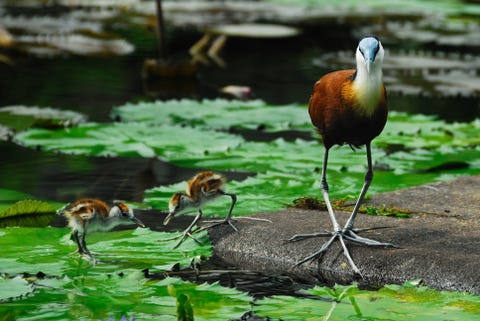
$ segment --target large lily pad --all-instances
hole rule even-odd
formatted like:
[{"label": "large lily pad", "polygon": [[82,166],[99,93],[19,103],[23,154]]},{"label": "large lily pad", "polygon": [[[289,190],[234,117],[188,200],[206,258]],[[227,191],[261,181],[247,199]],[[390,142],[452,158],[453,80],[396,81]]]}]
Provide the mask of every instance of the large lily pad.
[{"label": "large lily pad", "polygon": [[59,203],[48,201],[34,199],[32,195],[14,190],[4,189],[0,189],[0,227],[13,226],[39,227],[48,225],[51,220],[55,215],[56,210],[60,205]]},{"label": "large lily pad", "polygon": [[186,266],[196,257],[208,257],[212,251],[205,233],[198,235],[205,245],[200,246],[192,240],[186,240],[180,249],[174,250],[175,240],[169,241],[160,241],[177,235],[179,233],[153,233],[148,229],[143,229],[116,231],[105,233],[95,233],[88,235],[86,239],[89,249],[96,254],[99,264],[93,265],[76,253],[72,254],[77,248],[74,242],[70,240],[70,230],[65,228],[50,228],[12,228],[0,229],[0,242],[2,249],[2,256],[0,260],[0,274],[5,273],[11,275],[22,273],[28,273],[35,274],[39,272],[53,276],[65,275],[69,277],[74,277],[87,274],[96,275],[119,272],[124,269],[133,268],[141,270],[148,268],[162,270],[170,269],[176,262]]},{"label": "large lily pad", "polygon": [[[172,321],[177,320],[177,306],[181,298],[188,299],[192,314],[195,320],[214,320],[223,321],[242,314],[250,308],[250,298],[247,294],[215,284],[196,284],[173,278],[169,278],[159,281],[151,281],[145,278],[140,270],[124,269],[113,274],[93,275],[88,274],[81,277],[65,279],[59,284],[52,287],[47,280],[41,280],[34,286],[35,294],[19,301],[2,303],[0,307],[0,312],[3,316],[10,315],[11,319],[20,320],[28,319],[71,320],[118,320],[122,319],[149,320],[159,319]],[[24,283],[19,285],[13,284],[11,280],[9,284],[19,289],[15,292],[26,292]]]},{"label": "large lily pad", "polygon": [[305,108],[297,105],[271,106],[260,100],[249,101],[227,100],[222,99],[198,101],[185,99],[177,100],[161,101],[126,105],[115,108],[112,112],[112,116],[126,122],[136,122],[151,123],[157,125],[173,125],[178,124],[211,129],[228,129],[232,128],[251,129],[264,128],[268,131],[276,131],[292,129],[309,128],[310,121]]},{"label": "large lily pad", "polygon": [[53,151],[61,151],[67,153],[97,156],[127,156],[158,157],[169,160],[176,160],[190,158],[200,158],[210,153],[223,152],[236,146],[243,141],[241,137],[225,133],[195,129],[189,127],[173,126],[150,126],[140,123],[126,123],[98,124],[91,123],[66,130],[48,130],[34,129],[20,133],[15,137],[16,141],[27,146],[40,146],[46,150]]},{"label": "large lily pad", "polygon": [[18,106],[7,106],[0,108],[0,124],[8,127],[17,131],[24,130],[31,127],[50,128],[58,128],[75,126],[86,121],[86,116],[80,113],[72,111],[49,108]]},{"label": "large lily pad", "polygon": [[0,211],[0,227],[15,226],[25,226],[34,227],[47,226],[55,214],[55,210],[49,203],[36,200],[22,200],[5,209]]},{"label": "large lily pad", "polygon": [[[386,286],[378,291],[359,290],[356,286],[337,286],[333,289],[322,287],[317,287],[304,293],[312,296],[308,299],[301,299],[283,296],[276,296],[258,301],[254,309],[257,314],[270,317],[276,320],[292,320],[296,319],[309,320],[327,320],[331,321],[342,320],[394,320],[398,321],[427,320],[466,320],[471,321],[476,320],[480,311],[480,297],[472,295],[433,290],[426,287],[417,287],[414,282],[403,286],[393,285]],[[320,298],[333,298],[335,302],[329,302]]]},{"label": "large lily pad", "polygon": [[13,50],[21,51],[40,56],[49,56],[71,54],[86,56],[97,55],[101,56],[122,55],[130,54],[134,50],[134,46],[126,40],[120,38],[111,32],[104,32],[106,20],[118,17],[119,12],[115,10],[103,10],[99,8],[94,14],[89,10],[81,8],[73,8],[64,14],[10,15],[2,15],[2,22],[12,33],[13,42],[10,46]]},{"label": "large lily pad", "polygon": [[[300,153],[287,154],[284,149],[277,154],[272,151],[267,159],[263,160],[253,153],[248,157],[227,157],[226,160],[212,159],[192,164],[204,167],[225,169],[233,162],[239,168],[253,170],[258,169],[263,172],[244,180],[227,182],[225,190],[237,194],[238,201],[233,213],[234,215],[247,215],[254,213],[278,210],[292,203],[293,200],[303,196],[320,196],[320,184],[321,150],[315,149],[309,154],[307,148]],[[376,163],[374,180],[368,191],[372,194],[425,184],[433,181],[452,179],[457,176],[468,174],[480,174],[480,148],[468,150],[449,148],[439,150],[415,150],[413,154],[401,151],[386,155],[376,148],[373,156]],[[366,157],[364,152],[352,152],[347,146],[332,151],[327,177],[330,187],[330,193],[333,198],[356,198],[363,183],[363,177],[366,170]],[[168,202],[173,193],[185,190],[186,182],[154,188],[145,192],[144,201],[154,207],[165,210],[168,208]],[[225,216],[231,201],[227,196],[206,205],[203,212],[205,216]],[[285,143],[294,150],[299,145]],[[274,168],[277,163],[281,166],[281,172]],[[301,157],[302,161],[297,160]]]},{"label": "large lily pad", "polygon": [[459,146],[480,145],[480,135],[476,134],[480,131],[480,120],[475,120],[469,123],[447,123],[432,116],[418,115],[411,115],[403,113],[391,113],[388,120],[384,131],[380,136],[375,139],[374,144],[380,147],[387,147],[392,145],[403,146],[407,149],[412,148],[437,148],[443,146]]},{"label": "large lily pad", "polygon": [[218,34],[233,37],[260,38],[281,38],[297,36],[300,32],[299,29],[284,25],[266,24],[249,23],[245,24],[238,24],[216,25],[207,29],[208,33]]},{"label": "large lily pad", "polygon": [[214,284],[195,284],[174,278],[167,278],[163,280],[150,280],[144,277],[144,269],[163,271],[178,263],[184,266],[190,264],[192,260],[209,256],[212,251],[205,232],[197,236],[206,244],[202,247],[190,239],[186,240],[180,249],[172,249],[176,241],[158,242],[169,237],[172,233],[155,233],[146,229],[128,230],[88,235],[87,240],[90,249],[95,253],[99,262],[95,265],[74,253],[69,255],[76,247],[69,238],[69,230],[64,228],[8,228],[0,230],[0,244],[2,248],[2,256],[0,260],[0,285],[10,287],[0,292],[0,300],[5,301],[0,306],[0,315],[17,320],[30,319],[46,319],[59,320],[72,319],[81,320],[120,319],[125,316],[134,317],[138,320],[151,320],[160,317],[164,320],[177,320],[177,299],[187,296],[196,320],[225,320],[233,316],[239,316],[249,308],[251,298],[246,294]]}]

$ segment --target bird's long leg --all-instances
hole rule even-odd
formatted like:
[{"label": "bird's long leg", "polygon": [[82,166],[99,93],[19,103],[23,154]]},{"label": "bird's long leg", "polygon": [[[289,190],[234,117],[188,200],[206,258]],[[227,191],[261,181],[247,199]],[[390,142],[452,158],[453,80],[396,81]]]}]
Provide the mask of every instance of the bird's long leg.
[{"label": "bird's long leg", "polygon": [[294,266],[295,267],[297,267],[306,262],[314,259],[321,256],[328,248],[338,236],[340,235],[335,233],[332,236],[327,242],[325,242],[319,250],[308,256],[297,262]]},{"label": "bird's long leg", "polygon": [[330,202],[328,191],[329,193],[329,188],[326,177],[326,173],[328,160],[329,148],[326,148],[325,151],[324,160],[322,168],[322,181],[321,179],[322,192],[324,199],[334,230],[334,231],[338,231],[340,230],[340,226],[337,221]]},{"label": "bird's long leg", "polygon": [[94,264],[96,263],[96,260],[92,254],[88,249],[86,245],[85,238],[86,235],[85,230],[81,232],[76,229],[72,232],[71,237],[77,244],[78,248],[77,252],[84,256],[89,257],[87,258],[91,259]]},{"label": "bird's long leg", "polygon": [[367,171],[364,179],[364,183],[358,199],[356,203],[352,213],[350,217],[346,223],[343,230],[345,238],[348,240],[358,244],[370,246],[376,246],[395,247],[395,245],[365,238],[359,236],[355,233],[364,230],[369,230],[367,229],[354,229],[354,223],[359,210],[362,203],[364,199],[371,182],[373,178],[373,171],[371,153],[371,147],[370,143],[366,143],[367,165]]},{"label": "bird's long leg", "polygon": [[185,229],[183,233],[177,236],[171,238],[158,240],[161,241],[169,241],[174,240],[180,238],[179,242],[172,248],[175,249],[180,246],[181,243],[188,237],[192,238],[193,240],[199,244],[203,244],[199,240],[192,235],[193,233],[198,231],[199,229],[195,231],[192,231],[192,230],[200,219],[202,217],[203,213],[201,209],[199,209],[197,214],[191,224]]},{"label": "bird's long leg", "polygon": [[87,232],[83,231],[80,236],[80,241],[82,245],[83,251],[84,254],[91,259],[94,264],[97,262],[95,258],[88,248],[85,241],[86,233]]},{"label": "bird's long leg", "polygon": [[351,215],[344,227],[344,230],[352,230],[357,215],[361,205],[367,192],[373,178],[373,170],[372,165],[371,150],[370,143],[366,143],[367,164],[368,168],[364,179],[364,183],[358,199]]},{"label": "bird's long leg", "polygon": [[238,229],[232,224],[232,220],[245,219],[260,221],[270,222],[271,224],[271,221],[267,219],[248,217],[243,216],[232,218],[232,212],[237,200],[236,196],[237,195],[232,193],[228,193],[221,191],[221,194],[226,196],[230,196],[232,201],[231,204],[230,208],[224,220],[213,220],[205,221],[205,223],[213,223],[206,226],[202,227],[202,229],[206,229],[214,227],[223,224],[228,224],[234,231],[238,232]]},{"label": "bird's long leg", "polygon": [[345,244],[345,240],[358,244],[372,246],[394,247],[394,244],[380,242],[358,236],[355,232],[367,230],[370,228],[354,230],[353,226],[356,216],[373,177],[373,173],[371,157],[371,151],[370,144],[367,144],[367,156],[368,168],[365,179],[359,198],[349,219],[343,229],[339,225],[334,214],[329,198],[328,191],[328,184],[326,178],[326,172],[328,157],[328,149],[326,149],[322,171],[322,182],[321,180],[322,191],[325,202],[334,230],[331,232],[324,232],[309,234],[298,234],[291,237],[288,241],[296,241],[308,238],[320,236],[332,236],[319,250],[297,262],[294,266],[298,266],[307,261],[315,259],[323,255],[337,237],[343,249],[343,253],[355,273],[362,275],[359,269],[355,264]]},{"label": "bird's long leg", "polygon": [[76,242],[78,249],[77,251],[72,253],[73,254],[77,252],[81,254],[84,254],[84,251],[78,235],[79,233],[79,231],[75,229],[71,234],[71,239],[72,239]]},{"label": "bird's long leg", "polygon": [[329,188],[326,176],[329,152],[329,148],[326,148],[325,151],[323,164],[322,168],[321,187],[322,192],[323,196],[328,212],[330,219],[332,223],[334,232],[316,233],[308,234],[296,234],[291,237],[288,241],[295,241],[302,240],[308,238],[323,236],[330,236],[337,232],[341,230],[341,228],[337,221],[330,202],[329,197]]}]

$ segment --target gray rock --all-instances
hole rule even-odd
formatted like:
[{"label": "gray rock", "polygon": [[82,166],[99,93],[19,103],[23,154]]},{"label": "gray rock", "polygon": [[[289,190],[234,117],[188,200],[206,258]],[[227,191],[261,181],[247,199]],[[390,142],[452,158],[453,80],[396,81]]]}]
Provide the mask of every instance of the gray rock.
[{"label": "gray rock", "polygon": [[[240,232],[235,233],[227,226],[219,226],[210,231],[214,252],[217,257],[242,269],[289,274],[293,277],[312,281],[317,280],[330,284],[337,283],[344,284],[356,281],[362,286],[376,287],[386,284],[400,284],[410,280],[422,279],[424,285],[443,290],[466,291],[480,295],[480,176],[476,177],[463,177],[452,181],[429,184],[407,189],[374,195],[365,205],[379,207],[383,206],[407,208],[412,213],[412,218],[399,218],[361,214],[357,218],[356,227],[390,227],[362,232],[361,235],[384,242],[390,242],[400,247],[386,249],[347,244],[353,259],[363,274],[363,279],[354,273],[343,255],[339,242],[335,242],[321,258],[294,268],[295,263],[320,248],[327,237],[313,238],[296,242],[286,242],[293,235],[299,233],[309,233],[332,229],[327,212],[315,210],[289,209],[271,213],[259,214],[255,217],[268,218],[272,223],[240,220],[235,223]],[[336,211],[339,222],[345,222],[348,218],[349,212]]]}]

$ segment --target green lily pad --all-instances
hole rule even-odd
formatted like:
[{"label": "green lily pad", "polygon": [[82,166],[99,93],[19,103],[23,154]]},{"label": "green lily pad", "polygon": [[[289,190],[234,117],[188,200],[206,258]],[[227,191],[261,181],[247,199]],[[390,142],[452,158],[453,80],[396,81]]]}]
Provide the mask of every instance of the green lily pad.
[{"label": "green lily pad", "polygon": [[175,100],[128,104],[113,109],[112,118],[118,118],[125,122],[134,122],[151,123],[157,125],[173,125],[178,124],[211,129],[228,129],[232,128],[247,129],[263,128],[268,131],[276,131],[301,128],[310,129],[310,121],[305,107],[294,105],[277,106],[269,105],[260,100],[246,101],[217,99],[199,101],[183,99],[184,100]]},{"label": "green lily pad", "polygon": [[[226,188],[227,191],[237,194],[237,202],[233,212],[233,216],[243,216],[264,211],[272,211],[280,209],[291,203],[294,198],[299,195],[314,194],[320,191],[315,185],[315,178],[310,175],[306,175],[300,179],[292,175],[276,172],[269,172],[256,175],[255,177],[250,177],[242,181],[232,181],[227,183]],[[182,182],[177,184],[155,188],[146,191],[144,197],[145,202],[155,208],[164,209],[168,209],[168,202],[173,193],[184,190],[187,182]],[[204,217],[222,217],[226,216],[232,200],[228,197],[222,197],[206,205],[203,211]]]},{"label": "green lily pad", "polygon": [[176,240],[168,241],[160,241],[176,235],[178,233],[154,233],[148,229],[128,230],[89,234],[86,239],[87,245],[92,252],[97,253],[96,257],[99,263],[95,265],[74,252],[77,248],[76,244],[70,239],[70,230],[65,228],[12,228],[0,229],[0,243],[2,250],[2,255],[0,259],[0,274],[5,273],[12,275],[25,272],[35,274],[40,271],[48,275],[55,276],[65,275],[71,277],[88,274],[95,275],[106,273],[115,273],[124,269],[133,268],[141,270],[148,268],[152,269],[167,270],[177,263],[187,266],[194,257],[207,257],[211,254],[211,250],[206,233],[197,235],[205,245],[200,246],[192,240],[186,240],[178,250],[173,250]]},{"label": "green lily pad", "polygon": [[[35,294],[19,301],[2,303],[0,307],[0,314],[14,316],[10,319],[21,320],[25,319],[52,320],[106,320],[110,319],[119,320],[123,317],[134,318],[138,320],[177,320],[177,299],[182,298],[188,298],[195,320],[213,320],[223,321],[234,317],[238,317],[250,308],[251,299],[248,295],[233,289],[223,287],[217,284],[196,284],[171,277],[160,281],[153,281],[145,279],[141,271],[129,269],[124,269],[114,273],[93,276],[89,274],[77,278],[67,279],[60,286],[50,287],[37,286]],[[16,286],[20,291],[23,287]],[[39,282],[42,286],[44,281]]]},{"label": "green lily pad", "polygon": [[13,137],[14,134],[12,130],[9,128],[1,124],[0,125],[0,140],[7,140],[12,137]]},{"label": "green lily pad", "polygon": [[4,276],[0,276],[0,302],[10,301],[23,298],[30,294],[32,294],[34,290],[32,286],[27,281],[22,278],[18,276],[13,278],[7,278]]},{"label": "green lily pad", "polygon": [[8,127],[17,131],[24,130],[31,127],[48,128],[59,128],[75,126],[86,121],[86,116],[80,113],[72,111],[49,108],[32,107],[22,106],[8,106],[0,108],[0,124]]},{"label": "green lily pad", "polygon": [[[294,199],[307,195],[320,197],[320,162],[314,149],[310,155],[307,148],[301,153],[294,153],[290,154],[279,152],[278,156],[272,151],[269,155],[269,159],[263,163],[253,155],[244,158],[238,157],[236,167],[251,170],[263,170],[259,174],[241,181],[231,181],[226,183],[225,189],[229,192],[237,194],[238,201],[233,212],[234,216],[263,212],[279,210],[292,203]],[[446,180],[467,174],[480,174],[480,147],[473,149],[465,150],[452,148],[438,151],[420,150],[414,154],[399,152],[386,156],[379,150],[375,150],[374,157],[378,168],[375,172],[373,183],[370,187],[369,194],[390,191],[428,183],[434,181]],[[356,198],[361,188],[366,167],[366,157],[364,152],[352,152],[347,146],[332,151],[327,176],[330,187],[330,193],[333,198]],[[176,184],[158,187],[145,191],[144,198],[145,202],[155,208],[167,210],[170,197],[177,192],[185,190],[186,182],[181,182]],[[229,197],[222,197],[206,205],[203,211],[204,216],[222,217],[226,215],[231,202]],[[195,164],[202,167],[225,169],[222,164],[232,164],[232,158],[227,157],[226,160],[213,159]],[[460,161],[465,166],[461,166],[457,169],[435,171],[431,168]],[[276,171],[274,167],[276,162],[280,163],[279,167],[283,171]],[[281,155],[292,155],[293,160]],[[296,143],[285,143],[290,146]]]},{"label": "green lily pad", "polygon": [[47,226],[51,220],[55,215],[56,210],[49,203],[37,200],[22,200],[5,209],[0,211],[0,228],[10,226],[17,226],[36,227]]},{"label": "green lily pad", "polygon": [[379,147],[384,148],[394,145],[404,146],[404,148],[435,148],[445,146],[457,146],[480,145],[480,135],[477,134],[480,130],[480,120],[475,120],[469,123],[457,123],[449,124],[432,116],[418,115],[412,115],[394,112],[390,114],[383,133],[375,139],[374,144]]},{"label": "green lily pad", "polygon": [[[401,285],[388,285],[378,291],[371,291],[361,290],[354,286],[337,286],[333,289],[324,287],[318,287],[304,292],[309,295],[314,295],[309,299],[302,299],[284,296],[276,296],[257,301],[253,309],[258,315],[267,316],[276,320],[318,320],[322,319],[331,321],[342,320],[394,320],[398,321],[427,320],[465,320],[472,321],[477,319],[480,312],[480,297],[464,293],[439,291],[424,287],[419,287],[411,284]],[[319,298],[330,298],[337,301],[329,302],[322,300],[314,300],[315,295]]]},{"label": "green lily pad", "polygon": [[237,135],[178,126],[150,126],[140,123],[126,123],[98,124],[91,123],[68,129],[55,130],[33,129],[15,135],[15,141],[27,146],[40,146],[49,151],[61,151],[65,153],[80,154],[94,156],[125,156],[158,157],[170,160],[207,157],[205,156],[211,153],[223,152],[238,145],[243,139]]},{"label": "green lily pad", "polygon": [[[134,122],[107,124],[86,124],[72,129],[54,130],[33,129],[17,135],[15,140],[29,146],[42,145],[44,149],[96,156],[100,155],[158,157],[182,167],[208,169],[222,171],[236,170],[257,173],[255,177],[242,182],[230,182],[227,187],[243,201],[237,204],[234,214],[243,215],[254,212],[276,210],[302,196],[319,194],[319,185],[324,149],[320,142],[303,140],[287,141],[281,138],[269,142],[245,141],[239,136],[217,131],[222,128],[240,126],[244,129],[254,128],[268,119],[263,112],[256,118],[251,115],[252,111],[265,111],[269,114],[278,109],[285,109],[294,120],[288,125],[277,119],[271,130],[295,129],[312,131],[311,126],[306,123],[307,111],[302,107],[269,106],[260,101],[249,102],[243,107],[238,101],[228,102],[221,100],[199,102],[187,100],[161,103],[143,103],[136,105],[127,105],[116,110],[123,119]],[[480,121],[463,124],[451,124],[426,116],[392,112],[383,133],[373,141],[372,155],[375,166],[375,179],[368,193],[382,192],[455,177],[459,175],[480,174],[479,131]],[[366,156],[363,148],[354,152],[347,146],[331,148],[327,177],[330,183],[332,197],[348,197],[355,198],[363,182],[363,176],[366,170]],[[155,207],[165,209],[172,193],[184,190],[184,185],[157,188],[146,193],[145,201]],[[212,204],[212,213],[205,215],[222,216],[228,206],[228,199]],[[253,117],[254,121],[248,122]]]}]

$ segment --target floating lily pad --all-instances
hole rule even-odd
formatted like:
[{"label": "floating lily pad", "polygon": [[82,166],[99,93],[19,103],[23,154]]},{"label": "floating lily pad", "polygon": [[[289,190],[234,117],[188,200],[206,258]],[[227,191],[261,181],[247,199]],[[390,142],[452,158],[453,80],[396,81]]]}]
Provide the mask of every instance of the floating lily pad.
[{"label": "floating lily pad", "polygon": [[[37,286],[35,295],[25,298],[20,301],[2,303],[0,310],[1,316],[12,315],[12,319],[19,320],[32,318],[41,319],[67,320],[73,318],[77,320],[119,320],[123,319],[150,320],[159,319],[177,321],[177,298],[187,298],[190,303],[194,320],[214,320],[223,321],[233,317],[239,317],[250,308],[251,299],[248,295],[233,289],[223,287],[217,284],[196,284],[171,277],[160,281],[152,281],[145,279],[141,271],[130,269],[125,269],[113,273],[93,276],[89,274],[76,278],[50,288]],[[20,286],[16,286],[17,291],[24,290]]]},{"label": "floating lily pad", "polygon": [[147,229],[128,230],[89,234],[86,239],[89,249],[94,252],[99,263],[93,266],[91,262],[83,258],[77,253],[73,253],[77,248],[76,244],[70,239],[70,229],[64,228],[26,228],[0,228],[0,243],[2,247],[2,255],[0,259],[0,274],[5,273],[11,275],[26,273],[36,274],[40,271],[46,275],[74,277],[87,274],[94,275],[103,275],[107,273],[117,273],[124,269],[133,268],[140,270],[147,269],[169,270],[174,264],[189,265],[192,259],[199,257],[208,257],[211,253],[211,247],[205,232],[196,236],[206,245],[200,246],[191,239],[186,240],[179,249],[173,249],[177,240],[167,241],[160,241],[177,235],[179,233],[155,233]]},{"label": "floating lily pad", "polygon": [[199,101],[183,99],[184,100],[175,100],[130,104],[114,108],[111,117],[120,119],[125,122],[136,122],[151,123],[157,125],[173,125],[178,124],[211,129],[228,129],[232,128],[251,129],[263,128],[267,131],[277,131],[295,128],[311,128],[306,108],[298,105],[275,106],[269,105],[260,100],[246,101],[217,99]]},{"label": "floating lily pad", "polygon": [[282,38],[296,36],[300,33],[300,30],[289,26],[272,24],[265,24],[250,23],[246,24],[236,24],[216,25],[205,30],[210,33],[225,35],[231,37],[265,38]]},{"label": "floating lily pad", "polygon": [[[126,40],[120,38],[114,34],[105,32],[107,20],[120,16],[117,10],[104,10],[100,9],[94,11],[77,8],[73,8],[67,12],[56,15],[2,15],[2,22],[12,33],[13,42],[9,45],[13,50],[24,51],[34,55],[51,57],[57,55],[72,54],[86,56],[94,55],[99,56],[124,55],[129,54],[134,51],[134,46]],[[87,7],[93,5],[89,3]]]},{"label": "floating lily pad", "polygon": [[[468,294],[433,290],[422,286],[418,287],[413,284],[407,284],[403,286],[388,285],[378,291],[359,290],[356,286],[337,286],[333,289],[324,287],[317,287],[303,292],[308,295],[313,295],[309,299],[280,296],[276,296],[257,301],[253,309],[257,315],[273,318],[273,320],[289,320],[289,315],[297,319],[307,320],[313,316],[317,319],[326,319],[330,321],[345,320],[387,320],[406,321],[419,320],[466,320],[471,321],[476,320],[480,311],[480,297]],[[321,298],[330,298],[337,301],[327,302]],[[319,300],[314,300],[316,295]]]},{"label": "floating lily pad", "polygon": [[58,35],[51,35],[21,36],[16,38],[16,45],[22,45],[29,52],[41,56],[49,56],[58,55],[66,53],[85,56],[102,56],[125,55],[132,53],[135,48],[130,43],[122,39],[107,39],[95,38],[90,36],[78,34],[70,35],[60,34]]},{"label": "floating lily pad", "polygon": [[38,145],[49,151],[60,151],[66,153],[79,154],[95,156],[127,156],[158,157],[169,160],[176,160],[207,157],[211,153],[220,153],[237,146],[243,139],[237,135],[178,126],[149,126],[139,123],[96,124],[90,123],[80,126],[62,130],[51,130],[33,129],[16,135],[15,140],[24,145],[33,147]]},{"label": "floating lily pad", "polygon": [[7,278],[4,276],[0,276],[0,302],[11,301],[24,298],[28,295],[33,293],[34,289],[33,289],[32,285],[22,278],[18,276],[13,278]]},{"label": "floating lily pad", "polygon": [[13,131],[9,128],[0,124],[0,140],[6,140],[10,139],[14,135]]},{"label": "floating lily pad", "polygon": [[[251,153],[248,157],[227,157],[223,159],[212,159],[189,165],[217,169],[227,169],[232,162],[238,168],[262,171],[258,174],[241,181],[231,181],[226,183],[225,190],[237,194],[238,201],[233,212],[234,216],[278,210],[284,208],[295,199],[307,195],[320,197],[320,172],[322,152],[318,147],[310,152],[307,147],[301,153],[295,151],[299,146],[288,142],[287,147],[295,152],[289,154],[282,149],[277,154],[272,151],[264,160]],[[381,150],[374,149],[373,157],[375,164],[375,177],[368,193],[372,194],[420,185],[434,181],[452,179],[457,176],[468,174],[480,174],[480,148],[468,149],[443,148],[435,151],[422,149],[408,153],[401,151],[386,156]],[[366,157],[363,151],[353,152],[346,146],[331,151],[327,178],[330,185],[331,198],[356,198],[361,188],[366,167]],[[186,182],[154,188],[146,191],[143,200],[155,208],[167,210],[168,202],[173,193],[185,190]],[[205,217],[211,216],[220,217],[225,216],[230,205],[230,198],[224,197],[206,205],[203,211]],[[277,164],[280,168],[274,169]]]},{"label": "floating lily pad", "polygon": [[4,125],[17,131],[24,130],[31,127],[50,128],[59,128],[75,126],[86,121],[86,116],[80,113],[72,111],[49,108],[32,107],[22,106],[8,106],[0,108],[0,124]]},{"label": "floating lily pad", "polygon": [[388,120],[384,131],[380,136],[375,139],[374,144],[380,147],[386,147],[390,145],[400,145],[406,148],[435,148],[443,146],[471,146],[480,144],[480,136],[477,134],[480,129],[480,120],[476,120],[469,123],[455,123],[449,124],[444,121],[439,120],[432,116],[416,115],[410,115],[402,113],[391,113]]},{"label": "floating lily pad", "polygon": [[[156,233],[146,229],[128,230],[87,235],[88,246],[96,255],[99,262],[94,265],[82,258],[76,253],[69,255],[77,246],[69,239],[69,229],[60,228],[9,228],[0,230],[0,243],[3,249],[0,261],[0,274],[12,276],[26,272],[31,275],[41,271],[46,277],[42,279],[35,277],[0,278],[0,284],[10,287],[0,292],[0,299],[18,298],[13,302],[3,302],[0,306],[0,316],[11,315],[11,319],[18,320],[31,317],[42,319],[71,319],[73,314],[76,319],[112,319],[119,320],[123,315],[140,319],[155,319],[162,315],[162,320],[176,320],[177,311],[176,304],[177,298],[183,295],[188,297],[196,320],[225,320],[230,317],[239,316],[249,308],[251,299],[248,295],[232,289],[222,287],[217,284],[195,284],[172,278],[161,280],[150,280],[144,277],[143,269],[160,270],[170,269],[177,262],[184,266],[190,264],[191,260],[200,256],[205,257],[211,254],[211,248],[205,232],[197,236],[206,244],[201,246],[189,239],[185,241],[180,249],[172,249],[176,241],[160,242],[158,240],[170,237],[172,233]],[[64,276],[57,279],[53,276]]]},{"label": "floating lily pad", "polygon": [[51,220],[55,215],[55,209],[49,203],[37,200],[22,200],[5,209],[0,211],[0,228],[11,226],[17,226],[36,227],[47,226]]}]

